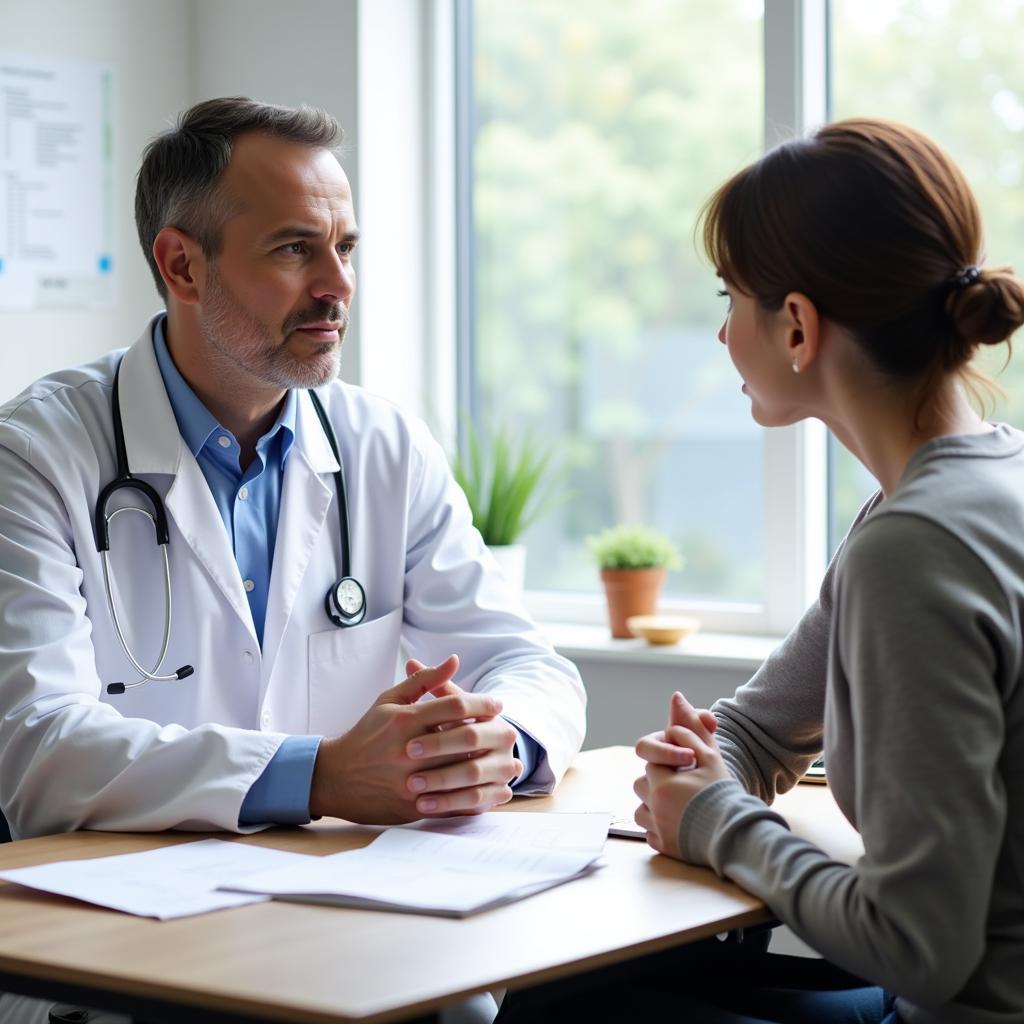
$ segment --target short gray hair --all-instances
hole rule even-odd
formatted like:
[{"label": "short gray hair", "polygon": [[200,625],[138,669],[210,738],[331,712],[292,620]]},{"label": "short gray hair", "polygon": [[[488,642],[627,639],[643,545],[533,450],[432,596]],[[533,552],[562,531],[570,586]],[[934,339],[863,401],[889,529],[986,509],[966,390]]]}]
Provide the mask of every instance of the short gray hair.
[{"label": "short gray hair", "polygon": [[235,138],[245,132],[261,132],[312,146],[333,150],[343,137],[337,121],[323,109],[305,106],[290,108],[261,103],[245,97],[229,97],[205,100],[182,113],[174,127],[152,139],[145,149],[137,178],[135,214],[139,240],[160,294],[166,301],[167,289],[153,255],[153,242],[162,227],[176,227],[197,241],[209,258],[219,253],[222,227],[233,211],[229,200],[217,186],[229,163]]}]

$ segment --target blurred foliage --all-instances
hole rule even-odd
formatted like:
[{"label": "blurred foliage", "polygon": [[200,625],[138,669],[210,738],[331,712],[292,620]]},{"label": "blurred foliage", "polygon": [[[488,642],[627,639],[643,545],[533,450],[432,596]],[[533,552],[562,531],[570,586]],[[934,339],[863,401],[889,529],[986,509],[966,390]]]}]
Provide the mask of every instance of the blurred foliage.
[{"label": "blurred foliage", "polygon": [[661,568],[676,570],[682,568],[682,559],[678,547],[668,538],[657,530],[641,525],[618,525],[595,535],[587,536],[586,544],[599,569],[617,570],[624,569]]},{"label": "blurred foliage", "polygon": [[[723,362],[715,337],[723,310],[712,273],[692,244],[698,207],[721,180],[760,152],[763,113],[760,2],[729,0],[710,6],[701,0],[514,0],[477,0],[474,6],[474,191],[477,340],[474,369],[478,419],[482,424],[524,421],[566,441],[574,500],[531,530],[530,586],[571,589],[594,587],[582,538],[614,521],[652,521],[681,540],[685,529],[678,511],[691,489],[710,488],[707,479],[665,479],[680,446],[680,434],[700,411],[687,394],[700,394],[701,382],[678,377],[680,417],[651,417],[647,398],[625,373],[614,396],[594,383],[595,370],[640,365],[652,335],[688,331],[706,338],[708,363]],[[735,557],[708,561],[704,582],[712,593],[731,594],[752,579]],[[706,519],[702,540],[719,550],[730,546],[715,522]],[[757,434],[749,431],[754,463],[757,458]],[[671,503],[655,496],[672,487]],[[736,387],[724,365],[727,387]]]},{"label": "blurred foliage", "polygon": [[474,524],[486,544],[496,546],[513,545],[536,519],[568,494],[557,492],[562,474],[552,470],[553,448],[539,445],[530,433],[518,437],[507,429],[498,428],[481,433],[468,423],[466,454],[457,453],[452,460],[453,474],[466,495]]},{"label": "blurred foliage", "polygon": [[[877,114],[906,122],[931,135],[950,152],[966,175],[978,199],[986,231],[986,262],[990,265],[1011,265],[1024,274],[1024,60],[1020,57],[1024,35],[1024,0],[833,0],[833,118]],[[977,366],[997,381],[1005,396],[994,390],[986,412],[993,418],[1024,427],[1024,357],[1018,355],[1007,363],[1005,350],[987,348],[980,354]],[[878,485],[851,455],[834,445],[832,544],[838,543],[863,501]]]},{"label": "blurred foliage", "polygon": [[[758,599],[762,593],[760,506],[737,487],[756,481],[760,455],[756,433],[744,436],[714,388],[699,383],[731,369],[714,340],[723,310],[714,296],[716,281],[692,242],[697,210],[716,185],[761,153],[763,129],[762,4],[754,0],[585,0],[475,0],[473,147],[476,291],[475,407],[480,425],[528,422],[544,436],[564,438],[574,499],[532,527],[529,586],[588,590],[594,579],[582,538],[614,522],[651,522],[681,544],[688,562],[685,575],[669,577],[669,590],[736,599]],[[833,0],[833,116],[882,115],[906,121],[934,136],[951,151],[975,188],[985,220],[989,263],[1024,263],[1024,59],[1024,0]],[[707,338],[707,358],[685,347],[685,366],[667,365],[679,400],[668,418],[627,368],[644,366],[654,338],[678,338]],[[833,458],[832,535],[844,530],[874,484],[864,469],[841,449]],[[1024,359],[1012,360],[999,380],[1007,395],[994,416],[1024,426]],[[594,365],[605,366],[618,386],[613,394],[594,386]],[[989,351],[985,367],[995,373],[1005,360]]]}]

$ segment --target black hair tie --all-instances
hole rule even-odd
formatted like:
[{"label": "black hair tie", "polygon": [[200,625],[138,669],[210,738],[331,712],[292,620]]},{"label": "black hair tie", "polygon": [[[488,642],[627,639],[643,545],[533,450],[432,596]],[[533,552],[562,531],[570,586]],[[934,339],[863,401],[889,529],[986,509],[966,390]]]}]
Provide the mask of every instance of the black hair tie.
[{"label": "black hair tie", "polygon": [[981,270],[975,265],[971,265],[964,268],[951,278],[950,283],[951,287],[958,291],[963,289],[975,283],[981,277]]}]

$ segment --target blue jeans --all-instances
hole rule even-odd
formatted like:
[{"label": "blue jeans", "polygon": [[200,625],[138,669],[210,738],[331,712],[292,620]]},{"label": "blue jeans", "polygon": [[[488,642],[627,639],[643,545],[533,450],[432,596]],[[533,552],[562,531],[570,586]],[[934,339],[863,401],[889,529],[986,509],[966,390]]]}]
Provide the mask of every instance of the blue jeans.
[{"label": "blue jeans", "polygon": [[499,1012],[498,1024],[566,1024],[572,1022],[667,1020],[698,1024],[900,1024],[892,995],[820,959],[766,953],[769,934],[766,930],[739,943],[710,940],[636,961],[619,969],[607,969],[564,982],[510,995]]},{"label": "blue jeans", "polygon": [[677,1019],[699,1021],[703,1024],[898,1024],[899,1019],[894,1008],[894,997],[874,985],[851,989],[827,991],[804,991],[797,989],[769,988],[742,993],[741,998],[734,998],[732,994],[711,994],[709,1002],[695,996],[685,995],[672,1002],[671,1008]]}]

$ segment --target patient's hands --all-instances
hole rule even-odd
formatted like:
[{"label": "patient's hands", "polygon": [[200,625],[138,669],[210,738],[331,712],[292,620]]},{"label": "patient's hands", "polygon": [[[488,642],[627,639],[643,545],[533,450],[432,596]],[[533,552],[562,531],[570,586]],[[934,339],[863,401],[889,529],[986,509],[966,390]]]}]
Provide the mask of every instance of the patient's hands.
[{"label": "patient's hands", "polygon": [[[517,731],[500,717],[501,701],[488,695],[464,691],[451,681],[459,665],[455,655],[432,669],[412,660],[405,666],[409,677],[383,693],[349,733],[321,741],[315,762],[310,794],[310,813],[315,816],[330,815],[364,823],[391,824],[431,816],[479,813],[511,799],[510,783],[522,772],[522,764],[512,755]],[[438,699],[420,700],[429,692]]]},{"label": "patient's hands", "polygon": [[647,762],[645,774],[635,781],[634,791],[642,802],[635,814],[636,823],[647,830],[647,843],[660,852],[681,860],[678,835],[680,821],[692,798],[704,787],[717,780],[730,777],[714,737],[717,721],[711,711],[694,709],[680,692],[672,695],[666,729],[643,737],[636,744],[636,753]]}]

